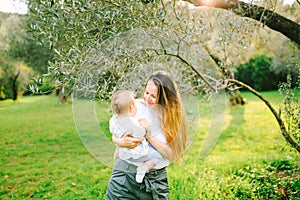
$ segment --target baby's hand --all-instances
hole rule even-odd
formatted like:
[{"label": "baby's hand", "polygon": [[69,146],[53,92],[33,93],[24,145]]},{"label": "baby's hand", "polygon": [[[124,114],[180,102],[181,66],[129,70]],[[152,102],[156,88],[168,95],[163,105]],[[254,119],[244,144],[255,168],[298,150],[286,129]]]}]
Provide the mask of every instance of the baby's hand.
[{"label": "baby's hand", "polygon": [[149,121],[145,118],[142,118],[138,119],[138,121],[140,125],[141,126],[145,128],[147,130],[145,131],[150,131],[150,125]]}]

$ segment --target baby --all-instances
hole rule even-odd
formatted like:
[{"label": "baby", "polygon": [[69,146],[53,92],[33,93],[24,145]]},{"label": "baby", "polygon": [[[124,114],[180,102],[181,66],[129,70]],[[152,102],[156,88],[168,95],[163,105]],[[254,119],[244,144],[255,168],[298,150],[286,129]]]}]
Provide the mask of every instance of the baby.
[{"label": "baby", "polygon": [[[146,131],[150,131],[150,125],[148,121],[144,118],[138,118],[137,113],[138,108],[142,103],[135,99],[134,91],[124,90],[118,90],[112,95],[111,103],[114,113],[109,122],[109,128],[111,133],[117,137],[122,137],[126,133],[131,133],[133,138],[141,138],[145,137]],[[146,173],[156,165],[162,157],[160,153],[153,148],[144,138],[141,144],[132,149],[126,148],[118,148],[118,154],[119,158],[125,160],[138,166],[137,168],[136,181],[141,184]]]}]

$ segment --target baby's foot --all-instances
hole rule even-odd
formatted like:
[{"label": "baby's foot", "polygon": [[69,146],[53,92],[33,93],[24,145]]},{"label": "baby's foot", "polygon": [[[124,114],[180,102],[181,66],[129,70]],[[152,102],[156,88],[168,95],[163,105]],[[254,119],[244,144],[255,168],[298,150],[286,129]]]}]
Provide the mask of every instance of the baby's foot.
[{"label": "baby's foot", "polygon": [[148,170],[148,167],[146,165],[142,165],[138,167],[137,166],[136,180],[138,183],[142,183],[143,180],[145,175]]}]

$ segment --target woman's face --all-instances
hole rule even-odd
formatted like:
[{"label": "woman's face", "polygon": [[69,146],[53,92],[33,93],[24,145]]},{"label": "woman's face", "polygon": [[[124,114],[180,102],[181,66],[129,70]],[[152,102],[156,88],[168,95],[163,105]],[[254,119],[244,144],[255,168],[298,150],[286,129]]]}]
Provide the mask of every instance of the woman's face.
[{"label": "woman's face", "polygon": [[149,106],[153,106],[157,101],[156,102],[157,97],[158,89],[156,85],[151,81],[148,81],[148,82],[145,89],[144,95],[144,99],[145,103]]}]

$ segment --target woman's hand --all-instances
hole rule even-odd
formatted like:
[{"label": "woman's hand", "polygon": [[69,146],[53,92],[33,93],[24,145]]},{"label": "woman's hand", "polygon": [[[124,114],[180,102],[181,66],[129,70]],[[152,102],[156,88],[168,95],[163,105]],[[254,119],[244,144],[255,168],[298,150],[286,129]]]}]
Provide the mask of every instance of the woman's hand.
[{"label": "woman's hand", "polygon": [[141,144],[141,143],[144,138],[136,139],[138,138],[133,138],[131,134],[132,133],[126,133],[120,138],[119,138],[113,135],[112,139],[115,144],[119,147],[130,148],[130,149],[134,148],[138,145]]}]

